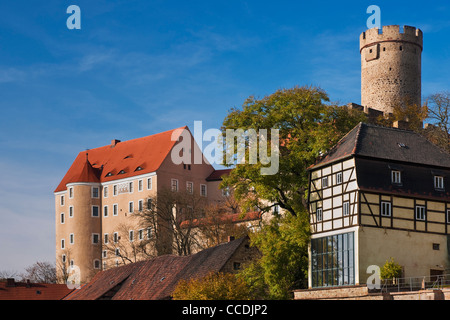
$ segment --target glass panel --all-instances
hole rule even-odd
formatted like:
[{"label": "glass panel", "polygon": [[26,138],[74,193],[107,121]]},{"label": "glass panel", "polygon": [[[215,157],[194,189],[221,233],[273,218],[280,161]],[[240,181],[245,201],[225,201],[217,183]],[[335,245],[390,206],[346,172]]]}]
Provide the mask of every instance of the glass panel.
[{"label": "glass panel", "polygon": [[336,235],[311,240],[312,255],[311,259],[312,277],[312,287],[319,287],[330,286],[349,285],[354,284],[354,232]]}]

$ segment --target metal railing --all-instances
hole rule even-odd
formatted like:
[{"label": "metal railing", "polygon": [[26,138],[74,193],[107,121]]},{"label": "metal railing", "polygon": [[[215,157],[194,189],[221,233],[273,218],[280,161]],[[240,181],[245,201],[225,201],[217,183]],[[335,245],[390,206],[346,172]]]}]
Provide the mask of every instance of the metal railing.
[{"label": "metal railing", "polygon": [[381,280],[381,292],[393,292],[425,290],[435,289],[433,290],[441,289],[446,287],[450,287],[450,274],[442,274],[444,275],[425,276],[415,277],[395,278],[393,279]]}]

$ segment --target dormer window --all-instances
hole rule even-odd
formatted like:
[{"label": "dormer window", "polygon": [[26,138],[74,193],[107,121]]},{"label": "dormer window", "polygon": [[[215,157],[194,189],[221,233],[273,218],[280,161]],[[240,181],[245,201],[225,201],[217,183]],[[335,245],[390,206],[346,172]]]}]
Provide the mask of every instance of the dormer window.
[{"label": "dormer window", "polygon": [[396,170],[392,170],[391,173],[391,182],[394,184],[399,184],[403,183],[401,181],[401,171]]},{"label": "dormer window", "polygon": [[109,177],[113,175],[112,172],[108,172],[110,173],[107,173],[106,177]]},{"label": "dormer window", "polygon": [[135,171],[140,171],[144,169],[140,166],[138,166]]},{"label": "dormer window", "polygon": [[444,178],[441,176],[434,176],[434,185],[435,189],[439,189],[442,190],[444,189]]},{"label": "dormer window", "polygon": [[118,174],[125,174],[126,173],[125,170],[121,170]]}]

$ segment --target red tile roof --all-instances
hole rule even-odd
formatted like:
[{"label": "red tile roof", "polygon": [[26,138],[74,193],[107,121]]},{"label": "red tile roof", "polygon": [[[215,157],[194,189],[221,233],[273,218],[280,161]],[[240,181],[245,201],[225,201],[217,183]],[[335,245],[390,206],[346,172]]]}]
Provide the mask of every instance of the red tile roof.
[{"label": "red tile roof", "polygon": [[213,218],[206,218],[194,219],[191,221],[187,220],[182,222],[181,225],[182,228],[187,227],[192,227],[205,226],[213,224],[216,224],[218,219],[222,223],[237,223],[257,220],[261,220],[263,212],[259,211],[253,211],[246,213],[240,213],[228,214],[217,216]]},{"label": "red tile roof", "polygon": [[215,181],[222,180],[222,176],[224,175],[228,175],[231,171],[233,169],[219,169],[221,170],[216,170],[211,173],[206,179],[208,181]]},{"label": "red tile roof", "polygon": [[[145,137],[135,139],[122,142],[115,141],[110,145],[105,146],[80,152],[54,192],[66,190],[66,184],[76,182],[103,182],[135,176],[156,171],[165,159],[176,142],[183,129],[189,130],[186,126],[183,127]],[[172,133],[175,133],[174,139],[172,140]]]},{"label": "red tile roof", "polygon": [[105,299],[109,298],[115,300],[154,300],[169,299],[176,286],[181,279],[186,280],[205,276],[210,272],[220,272],[225,265],[237,250],[244,242],[248,242],[248,236],[240,239],[231,241],[199,252],[189,256],[164,255],[152,259],[114,268],[97,273],[90,282],[74,292],[65,299],[72,300],[90,300]]},{"label": "red tile roof", "polygon": [[14,282],[14,286],[8,286],[8,282],[0,282],[0,300],[60,300],[64,298],[75,289],[69,289],[66,284],[54,284],[36,283]]}]

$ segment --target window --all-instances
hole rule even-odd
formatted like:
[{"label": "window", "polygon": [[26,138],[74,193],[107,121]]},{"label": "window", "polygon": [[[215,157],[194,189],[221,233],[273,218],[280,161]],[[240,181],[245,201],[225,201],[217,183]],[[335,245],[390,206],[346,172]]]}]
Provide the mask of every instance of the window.
[{"label": "window", "polygon": [[147,209],[151,210],[153,206],[152,203],[152,198],[148,198],[147,201]]},{"label": "window", "polygon": [[99,217],[99,207],[97,206],[92,206],[92,217]]},{"label": "window", "polygon": [[108,235],[106,232],[104,235],[104,244],[108,244],[109,242]]},{"label": "window", "polygon": [[222,189],[222,196],[226,197],[230,196],[230,189],[228,186]]},{"label": "window", "polygon": [[60,199],[60,205],[63,206],[64,206],[64,196],[61,196]]},{"label": "window", "polygon": [[117,216],[118,214],[118,204],[113,204],[113,216]]},{"label": "window", "polygon": [[323,177],[322,180],[322,188],[327,188],[328,186],[328,177]]},{"label": "window", "polygon": [[138,203],[138,208],[139,212],[142,212],[143,210],[143,200],[139,200]]},{"label": "window", "polygon": [[115,254],[116,256],[120,256],[120,252],[119,248],[116,248],[115,250]]},{"label": "window", "polygon": [[236,270],[240,270],[241,268],[241,264],[238,262],[233,262],[233,269]]},{"label": "window", "polygon": [[61,239],[61,249],[65,249],[65,239]]},{"label": "window", "polygon": [[415,209],[415,214],[416,220],[426,221],[426,210],[425,206],[416,206]]},{"label": "window", "polygon": [[70,187],[69,190],[69,198],[72,199],[73,197],[73,187]]},{"label": "window", "polygon": [[72,232],[69,237],[69,242],[70,244],[74,244],[74,235]]},{"label": "window", "polygon": [[342,176],[343,178],[342,173],[343,172],[338,172],[340,173],[336,173],[336,184],[341,184],[342,182]]},{"label": "window", "polygon": [[144,238],[144,229],[139,229],[138,232],[138,238],[139,240],[143,240]]},{"label": "window", "polygon": [[104,217],[108,217],[108,207],[106,204],[104,207],[103,213]]},{"label": "window", "polygon": [[129,240],[130,242],[134,241],[134,232],[135,231],[131,230],[129,232]]},{"label": "window", "polygon": [[96,233],[92,234],[92,242],[93,244],[97,244],[99,243],[100,235]]},{"label": "window", "polygon": [[450,209],[447,209],[446,214],[446,222],[449,223],[450,223]]},{"label": "window", "polygon": [[351,232],[313,239],[311,241],[311,269],[312,287],[325,287],[332,286],[355,285],[354,248],[354,233]]},{"label": "window", "polygon": [[133,189],[133,182],[130,182],[129,185],[129,191],[131,194],[134,190]]},{"label": "window", "polygon": [[138,191],[142,191],[143,189],[143,180],[138,180]]},{"label": "window", "polygon": [[103,195],[106,199],[108,196],[108,187],[106,187],[108,186],[104,187],[103,191]]},{"label": "window", "polygon": [[113,237],[114,244],[115,243],[117,243],[119,239],[118,232],[114,232]]},{"label": "window", "polygon": [[391,217],[391,203],[389,202],[382,201],[381,204],[380,208],[380,212],[381,216]]},{"label": "window", "polygon": [[206,197],[207,195],[207,186],[205,184],[201,184],[200,187],[200,192],[201,196],[202,196]]},{"label": "window", "polygon": [[441,176],[434,176],[434,185],[435,189],[444,189],[444,178]]},{"label": "window", "polygon": [[279,214],[279,205],[274,205],[272,208],[272,214],[276,215]]},{"label": "window", "polygon": [[147,229],[147,239],[151,239],[153,235],[153,231],[151,227],[150,227],[148,228]]},{"label": "window", "polygon": [[134,209],[134,202],[130,201],[129,204],[129,212],[132,213],[133,213]]},{"label": "window", "polygon": [[117,185],[114,185],[113,188],[113,196],[117,196],[117,193],[118,189]]},{"label": "window", "polygon": [[103,250],[102,252],[102,256],[103,258],[107,258],[107,250]]},{"label": "window", "polygon": [[92,187],[92,198],[98,198],[99,196],[99,188],[97,187]]},{"label": "window", "polygon": [[172,191],[178,191],[178,180],[176,179],[172,179],[171,182]]},{"label": "window", "polygon": [[397,170],[392,170],[391,173],[391,182],[395,184],[401,184],[401,172]]},{"label": "window", "polygon": [[193,192],[193,182],[188,182],[190,181],[186,182],[186,189],[189,194],[192,194]]},{"label": "window", "polygon": [[66,255],[64,254],[62,254],[62,262],[65,263],[66,261]]},{"label": "window", "polygon": [[316,216],[317,222],[318,222],[322,221],[323,217],[323,213],[322,208],[317,208],[316,212]]},{"label": "window", "polygon": [[73,216],[74,210],[73,206],[70,206],[69,209],[69,217],[72,218]]},{"label": "window", "polygon": [[350,213],[350,208],[349,201],[347,201],[343,203],[343,214],[344,216],[348,216]]},{"label": "window", "polygon": [[147,189],[150,190],[152,189],[152,178],[148,178],[147,181]]},{"label": "window", "polygon": [[433,250],[440,250],[440,244],[438,243],[433,243],[432,246]]},{"label": "window", "polygon": [[60,215],[60,223],[63,224],[65,223],[65,215],[66,214],[62,213]]}]

